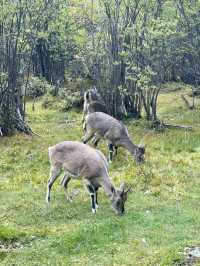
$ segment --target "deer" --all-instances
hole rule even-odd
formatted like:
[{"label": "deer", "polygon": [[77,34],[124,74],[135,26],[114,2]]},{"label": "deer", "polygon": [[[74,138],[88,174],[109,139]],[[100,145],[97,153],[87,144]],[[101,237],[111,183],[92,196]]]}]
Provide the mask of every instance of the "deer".
[{"label": "deer", "polygon": [[84,93],[84,102],[83,111],[82,122],[84,122],[85,118],[86,115],[90,113],[97,112],[97,111],[106,113],[108,112],[106,106],[96,88],[94,86],[94,88],[89,90]]},{"label": "deer", "polygon": [[64,175],[61,182],[65,192],[67,195],[67,190],[68,184],[71,179],[76,179],[83,180],[90,195],[91,199],[91,204],[92,212],[94,213],[98,210],[98,205],[97,196],[99,187],[102,187],[109,198],[111,202],[111,205],[117,215],[121,215],[125,212],[124,206],[127,199],[127,195],[131,188],[126,189],[124,183],[122,183],[119,189],[115,188],[110,179],[108,172],[108,165],[107,160],[103,154],[98,150],[90,146],[77,141],[64,141],[53,146],[49,148],[49,158],[51,167],[50,170],[50,175],[47,184],[47,190],[46,199],[47,203],[50,203],[50,192],[53,184],[60,174],[62,169],[64,171]]},{"label": "deer", "polygon": [[145,149],[144,145],[138,145],[134,144],[130,138],[127,128],[122,122],[107,114],[100,112],[95,112],[87,115],[83,127],[85,134],[82,139],[83,143],[87,144],[86,143],[95,136],[95,140],[93,143],[96,148],[100,139],[104,139],[107,141],[109,152],[109,162],[112,162],[113,155],[117,155],[117,151],[118,147],[122,147],[129,151],[134,158],[136,163],[140,164],[144,162]]},{"label": "deer", "polygon": [[[106,106],[96,88],[97,87],[94,87],[84,93],[84,100],[83,111],[82,122],[84,125],[86,115],[90,113],[97,112],[109,113]],[[96,143],[96,136],[94,136],[93,140],[92,138],[92,143]]]}]

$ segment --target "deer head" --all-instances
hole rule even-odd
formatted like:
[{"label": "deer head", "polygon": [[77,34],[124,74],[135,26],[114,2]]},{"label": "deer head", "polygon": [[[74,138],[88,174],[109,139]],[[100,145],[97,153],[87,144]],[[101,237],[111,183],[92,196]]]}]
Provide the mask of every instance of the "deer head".
[{"label": "deer head", "polygon": [[124,206],[127,199],[127,195],[130,190],[130,188],[126,189],[125,188],[125,184],[123,184],[125,183],[121,184],[120,188],[116,190],[113,190],[112,203],[112,208],[115,210],[116,214],[121,215],[123,214],[125,210]]},{"label": "deer head", "polygon": [[138,164],[140,164],[144,162],[145,149],[144,145],[140,145],[142,144],[138,145],[136,149],[135,150],[134,154],[135,160]]}]

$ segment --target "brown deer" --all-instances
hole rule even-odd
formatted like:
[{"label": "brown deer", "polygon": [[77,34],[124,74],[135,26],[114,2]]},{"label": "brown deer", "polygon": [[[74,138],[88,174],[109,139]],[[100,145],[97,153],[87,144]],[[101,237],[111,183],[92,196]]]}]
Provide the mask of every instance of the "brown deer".
[{"label": "brown deer", "polygon": [[128,150],[134,157],[137,163],[141,163],[144,161],[145,147],[142,145],[135,145],[130,138],[126,126],[121,122],[109,115],[101,112],[94,112],[86,116],[84,127],[85,135],[82,139],[84,143],[86,143],[95,136],[95,141],[94,143],[96,147],[101,138],[107,139],[109,150],[109,161],[112,161],[113,153],[117,154],[117,148],[122,147]]},{"label": "brown deer", "polygon": [[63,169],[65,174],[61,182],[66,192],[67,186],[71,178],[84,180],[91,197],[91,201],[92,211],[95,213],[98,207],[97,196],[98,188],[102,186],[109,199],[110,197],[111,204],[116,213],[120,215],[124,213],[124,205],[127,199],[127,194],[129,190],[125,190],[125,186],[123,183],[118,190],[112,184],[108,174],[108,164],[106,159],[104,155],[99,151],[91,147],[80,142],[74,141],[65,141],[60,143],[59,143],[54,146],[49,148],[49,156],[51,165],[50,176],[47,185],[47,192],[46,199],[49,204],[50,200],[50,191],[54,182],[60,174],[61,170]]}]

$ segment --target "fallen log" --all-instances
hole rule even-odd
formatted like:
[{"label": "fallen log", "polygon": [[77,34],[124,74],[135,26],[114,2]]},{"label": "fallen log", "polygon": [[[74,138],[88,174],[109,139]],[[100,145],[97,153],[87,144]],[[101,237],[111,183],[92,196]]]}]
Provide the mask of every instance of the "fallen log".
[{"label": "fallen log", "polygon": [[193,127],[192,126],[184,125],[174,124],[166,123],[163,121],[159,120],[155,120],[154,122],[153,120],[151,127],[155,129],[173,128],[175,128],[187,130],[193,130]]},{"label": "fallen log", "polygon": [[178,128],[188,130],[193,130],[193,127],[192,126],[180,125],[175,124],[163,123],[164,126],[168,128]]},{"label": "fallen log", "polygon": [[184,95],[182,93],[181,97],[185,104],[190,110],[194,109],[194,104],[191,105]]}]

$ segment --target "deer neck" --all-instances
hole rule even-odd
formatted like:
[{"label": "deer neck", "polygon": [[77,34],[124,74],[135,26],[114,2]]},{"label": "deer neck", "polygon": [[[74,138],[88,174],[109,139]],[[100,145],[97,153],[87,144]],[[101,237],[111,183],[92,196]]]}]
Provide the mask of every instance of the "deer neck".
[{"label": "deer neck", "polygon": [[102,188],[103,187],[106,194],[112,201],[113,197],[113,196],[116,190],[114,186],[112,184],[108,176],[107,178],[103,180],[102,184]]},{"label": "deer neck", "polygon": [[137,148],[137,144],[136,146],[129,138],[125,139],[124,139],[121,144],[121,146],[128,150],[132,155],[134,155]]}]

